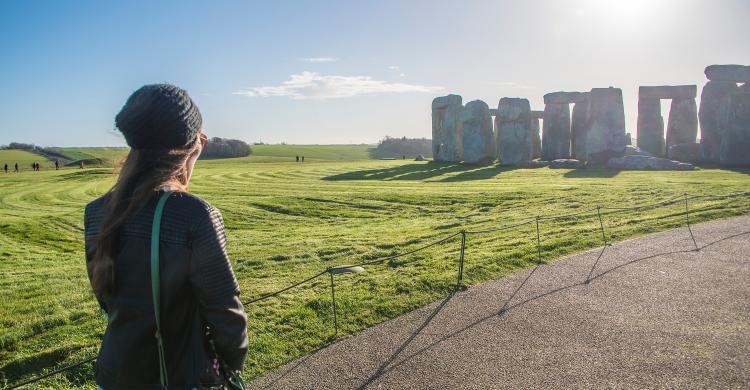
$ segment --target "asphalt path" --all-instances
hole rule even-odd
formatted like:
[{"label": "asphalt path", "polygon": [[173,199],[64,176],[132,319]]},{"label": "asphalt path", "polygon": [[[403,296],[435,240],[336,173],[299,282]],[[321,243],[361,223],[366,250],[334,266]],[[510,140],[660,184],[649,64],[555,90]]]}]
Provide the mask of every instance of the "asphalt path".
[{"label": "asphalt path", "polygon": [[750,217],[746,216],[692,226],[700,250],[696,251],[686,228],[658,233],[578,254],[477,286],[361,332],[286,365],[251,383],[250,388],[297,389],[406,389],[569,388],[750,388]]}]

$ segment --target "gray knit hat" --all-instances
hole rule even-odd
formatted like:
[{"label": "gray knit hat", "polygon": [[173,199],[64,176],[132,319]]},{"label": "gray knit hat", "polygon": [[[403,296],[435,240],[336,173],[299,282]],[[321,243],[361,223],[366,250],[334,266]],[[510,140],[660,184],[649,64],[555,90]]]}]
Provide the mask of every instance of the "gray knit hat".
[{"label": "gray knit hat", "polygon": [[135,149],[164,149],[183,148],[194,142],[197,135],[202,126],[202,117],[197,107],[185,90],[170,84],[154,84],[143,86],[131,95],[115,119],[116,126],[123,134],[128,145]]}]

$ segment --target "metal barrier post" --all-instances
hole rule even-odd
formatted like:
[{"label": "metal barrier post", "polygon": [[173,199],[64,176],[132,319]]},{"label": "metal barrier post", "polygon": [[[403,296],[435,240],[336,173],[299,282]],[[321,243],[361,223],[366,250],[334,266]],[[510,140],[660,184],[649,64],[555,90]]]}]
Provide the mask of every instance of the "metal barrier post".
[{"label": "metal barrier post", "polygon": [[463,272],[465,256],[466,236],[466,231],[461,229],[460,235],[461,233],[461,238],[460,257],[458,273],[457,284],[456,291],[460,291],[462,286]]},{"label": "metal barrier post", "polygon": [[695,248],[694,251],[699,251],[699,249],[696,241],[693,234],[690,224],[689,216],[688,197],[686,192],[684,195],[685,212],[686,220],[686,224]]},{"label": "metal barrier post", "polygon": [[600,224],[601,233],[605,248],[608,245],[607,242],[603,225],[603,223],[600,210],[601,210],[601,205],[597,205],[597,213]]},{"label": "metal barrier post", "polygon": [[333,272],[331,268],[328,269],[328,270],[330,277],[331,296],[332,300],[332,304],[334,319],[335,335],[337,336],[338,332],[337,315],[337,311],[335,297],[335,293],[334,276]]},{"label": "metal barrier post", "polygon": [[539,226],[540,216],[536,216],[536,224],[537,242],[538,262],[540,265],[542,261],[541,256],[540,235],[540,233]]}]

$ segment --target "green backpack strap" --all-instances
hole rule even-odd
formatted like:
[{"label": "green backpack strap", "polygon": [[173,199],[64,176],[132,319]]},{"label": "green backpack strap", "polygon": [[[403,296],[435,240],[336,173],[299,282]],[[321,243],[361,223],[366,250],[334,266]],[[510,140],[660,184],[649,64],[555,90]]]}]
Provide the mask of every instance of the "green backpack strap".
[{"label": "green backpack strap", "polygon": [[160,279],[159,250],[160,228],[163,211],[166,202],[171,194],[171,191],[165,191],[158,200],[154,214],[151,235],[151,280],[153,303],[157,330],[155,335],[157,342],[159,356],[160,374],[160,381],[162,388],[166,389],[168,385],[167,373],[163,342],[160,326]]}]

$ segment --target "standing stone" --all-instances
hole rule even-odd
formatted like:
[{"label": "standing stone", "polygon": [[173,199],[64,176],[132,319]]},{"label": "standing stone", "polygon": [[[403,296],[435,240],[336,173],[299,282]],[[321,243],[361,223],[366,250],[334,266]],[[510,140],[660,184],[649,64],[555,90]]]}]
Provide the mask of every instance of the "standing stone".
[{"label": "standing stone", "polygon": [[595,88],[591,90],[590,95],[588,130],[586,137],[586,160],[598,164],[605,164],[610,158],[624,156],[626,144],[624,107],[621,88]]},{"label": "standing stone", "polygon": [[545,105],[543,117],[542,152],[542,159],[549,161],[559,159],[568,159],[570,156],[570,111],[569,104],[565,103],[550,103]]},{"label": "standing stone", "polygon": [[501,164],[519,166],[527,164],[532,158],[532,153],[533,137],[531,125],[531,113],[530,104],[527,99],[519,98],[502,98],[499,103],[498,108],[498,115],[496,119],[498,158]]},{"label": "standing stone", "polygon": [[462,122],[461,113],[463,108],[461,96],[452,94],[446,96],[435,98],[432,103],[432,128],[433,156],[435,161],[452,162],[458,162],[462,160]]},{"label": "standing stone", "polygon": [[685,144],[695,144],[698,132],[698,125],[697,108],[695,99],[673,99],[671,104],[667,128],[666,145],[667,152],[669,152],[669,148],[674,145]]},{"label": "standing stone", "polygon": [[750,166],[750,84],[746,84],[734,91],[730,97],[730,101],[726,131],[722,139],[720,150],[720,164],[727,166]]},{"label": "standing stone", "polygon": [[487,104],[480,100],[475,100],[467,103],[462,112],[462,130],[463,158],[466,163],[475,164],[485,164],[493,161],[495,153],[495,143],[490,110]]},{"label": "standing stone", "polygon": [[664,121],[661,112],[661,101],[657,98],[646,98],[640,97],[638,103],[638,116],[637,129],[638,135],[637,139],[638,147],[656,157],[663,157],[665,153]]},{"label": "standing stone", "polygon": [[571,130],[571,151],[574,159],[585,160],[586,152],[586,135],[588,128],[587,123],[589,107],[589,103],[588,99],[576,102],[572,111]]},{"label": "standing stone", "polygon": [[542,117],[544,111],[532,111],[531,116],[532,147],[532,158],[536,159],[541,157],[541,153],[542,145],[541,147],[540,125],[539,121]]},{"label": "standing stone", "polygon": [[709,81],[704,87],[702,91],[700,108],[698,113],[701,132],[701,151],[702,157],[705,161],[713,163],[719,163],[719,152],[724,132],[726,128],[728,119],[730,100],[730,95],[738,89],[736,83],[731,81]]}]

